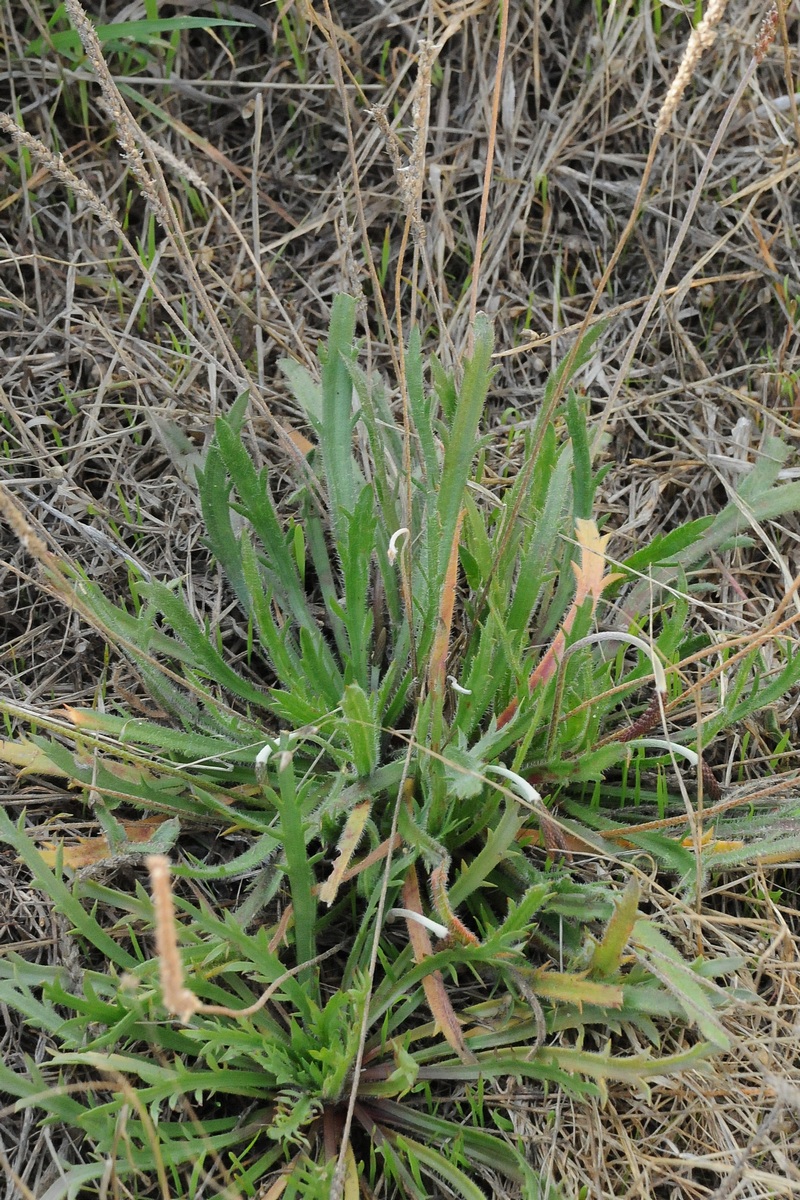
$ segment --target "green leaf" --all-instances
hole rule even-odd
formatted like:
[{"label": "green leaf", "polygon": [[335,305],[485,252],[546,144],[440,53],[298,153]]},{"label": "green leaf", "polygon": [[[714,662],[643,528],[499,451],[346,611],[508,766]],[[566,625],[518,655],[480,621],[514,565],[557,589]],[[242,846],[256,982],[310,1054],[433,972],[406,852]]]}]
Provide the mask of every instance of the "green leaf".
[{"label": "green leaf", "polygon": [[[569,493],[571,458],[570,451],[562,451],[555,460],[548,480],[544,507],[535,524],[535,531],[520,566],[512,603],[508,613],[506,624],[509,632],[524,633],[538,605],[547,576],[555,573],[558,561],[554,552],[559,534],[562,532]],[[549,439],[544,442],[547,449]]]},{"label": "green leaf", "polygon": [[[107,46],[121,40],[148,45],[152,45],[161,35],[183,30],[221,27],[235,27],[252,25],[247,21],[208,17],[179,16],[175,17],[128,21],[97,25],[94,30],[101,44]],[[28,45],[26,52],[29,56],[39,56],[51,49],[70,58],[83,54],[79,34],[73,30],[49,33],[46,37],[37,38]]]},{"label": "green leaf", "polygon": [[624,892],[617,902],[614,913],[607,926],[602,939],[597,945],[592,956],[591,967],[592,972],[601,977],[607,977],[615,974],[619,971],[621,958],[634,927],[638,914],[638,906],[641,888],[635,876],[631,876]]},{"label": "green leaf", "polygon": [[238,428],[220,417],[216,425],[216,445],[241,501],[241,513],[251,524],[266,554],[265,567],[268,573],[270,585],[280,599],[285,612],[297,623],[311,630],[316,630],[316,624],[311,613],[295,559],[287,542],[286,534],[279,520],[269,486],[267,469],[257,472],[250,456],[243,444]]},{"label": "green leaf", "polygon": [[204,467],[195,469],[207,543],[215,559],[220,565],[242,606],[249,612],[248,593],[243,577],[239,541],[234,531],[231,517],[230,494],[232,485],[217,443],[213,441],[206,455]]},{"label": "green leaf", "polygon": [[713,520],[706,530],[685,549],[673,555],[675,562],[673,566],[666,566],[638,584],[626,599],[626,613],[648,612],[652,602],[654,584],[669,584],[675,577],[679,566],[687,569],[743,531],[752,528],[753,523],[776,519],[786,514],[800,510],[800,481],[774,486],[779,472],[790,452],[788,447],[777,438],[767,438],[761,450],[758,461],[741,484],[733,499]]},{"label": "green leaf", "polygon": [[297,790],[292,753],[284,745],[273,757],[278,766],[280,835],[283,841],[294,914],[295,944],[298,964],[305,963],[315,957],[317,928],[316,920],[317,906],[313,888],[313,876],[306,844],[306,824],[303,817],[301,797]]},{"label": "green leaf", "polygon": [[351,750],[356,771],[359,777],[363,778],[371,775],[378,765],[379,759],[379,729],[368,697],[358,684],[351,684],[345,689],[341,703],[341,708],[344,719],[343,725]]},{"label": "green leaf", "polygon": [[76,894],[71,891],[60,877],[46,866],[34,844],[24,831],[24,816],[16,828],[11,822],[4,808],[0,807],[0,839],[12,847],[30,870],[35,884],[49,899],[55,908],[96,951],[124,970],[133,970],[138,964],[137,960],[103,929],[93,917],[85,911]]},{"label": "green leaf", "polygon": [[491,368],[493,341],[492,325],[484,316],[476,318],[474,333],[474,354],[465,362],[463,379],[445,453],[437,506],[441,531],[438,549],[438,581],[443,580],[470,471],[470,467],[476,451],[477,432],[490,381],[494,372]]},{"label": "green leaf", "polygon": [[411,1161],[418,1160],[427,1174],[431,1174],[433,1179],[446,1181],[449,1192],[466,1200],[486,1200],[484,1191],[440,1152],[425,1144],[407,1136],[387,1135],[393,1140],[397,1148],[402,1150]]},{"label": "green leaf", "polygon": [[710,1000],[709,989],[716,986],[700,977],[683,959],[650,918],[641,918],[635,925],[631,941],[638,948],[648,967],[677,1000],[690,1020],[695,1023],[703,1036],[720,1049],[726,1050],[730,1048],[729,1037],[720,1024]]},{"label": "green leaf", "polygon": [[590,447],[587,433],[585,413],[579,405],[577,395],[571,389],[566,404],[566,421],[572,443],[572,455],[573,465],[572,480],[573,502],[573,519],[590,519],[593,515],[593,502],[595,483],[592,472]]},{"label": "green leaf", "polygon": [[242,729],[240,743],[221,736],[210,736],[160,725],[142,718],[119,716],[90,709],[76,708],[71,710],[76,716],[75,723],[78,735],[89,731],[111,735],[120,746],[143,746],[179,756],[182,762],[198,760],[224,760],[228,762],[252,762],[260,746],[254,737],[257,727]]},{"label": "green leaf", "polygon": [[288,380],[293,394],[314,429],[319,430],[322,424],[322,389],[305,366],[293,359],[280,359],[278,365]]},{"label": "green leaf", "polygon": [[247,608],[252,615],[260,644],[266,653],[270,664],[284,687],[307,687],[309,682],[302,669],[296,646],[293,641],[288,620],[281,629],[271,608],[273,592],[265,588],[256,554],[249,537],[245,531],[241,540],[241,557],[242,573],[249,600]]},{"label": "green leaf", "polygon": [[353,385],[348,366],[354,355],[353,345],[355,329],[356,302],[352,297],[339,293],[332,306],[327,349],[320,348],[319,355],[322,368],[322,417],[320,441],[328,499],[328,514],[336,542],[345,540],[344,514],[353,512],[356,506],[357,492],[357,479],[352,444],[352,405]]},{"label": "green leaf", "polygon": [[434,434],[434,406],[432,397],[426,397],[424,391],[420,332],[415,326],[409,337],[405,367],[410,410],[414,430],[419,440],[422,466],[427,487],[432,489],[438,484],[440,473],[439,459]]},{"label": "green leaf", "polygon": [[268,708],[268,699],[265,693],[244,679],[232,669],[213,646],[206,632],[198,626],[182,598],[176,595],[165,585],[158,583],[140,584],[143,595],[149,598],[190,652],[193,667],[215,683],[226,688],[235,695],[262,708]]},{"label": "green leaf", "polygon": [[369,666],[369,640],[373,619],[369,599],[371,562],[375,544],[377,518],[374,508],[374,496],[371,485],[362,489],[353,513],[342,513],[345,541],[339,546],[343,573],[345,609],[344,621],[350,648],[350,666],[356,681],[364,687],[368,686]]},{"label": "green leaf", "polygon": [[662,565],[691,548],[711,526],[715,519],[713,515],[696,519],[666,533],[657,533],[648,544],[625,559],[622,565],[627,569],[637,573],[644,573],[652,565]]}]

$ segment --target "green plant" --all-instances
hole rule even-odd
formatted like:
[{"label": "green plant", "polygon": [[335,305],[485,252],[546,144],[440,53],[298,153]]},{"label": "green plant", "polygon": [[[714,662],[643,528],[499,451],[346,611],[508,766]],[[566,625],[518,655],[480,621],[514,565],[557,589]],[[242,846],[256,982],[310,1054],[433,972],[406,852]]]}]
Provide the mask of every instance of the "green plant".
[{"label": "green plant", "polygon": [[[558,1030],[637,1027],[658,1044],[654,1016],[695,1017],[716,1042],[721,1034],[712,1012],[723,996],[704,973],[685,965],[648,923],[636,920],[637,890],[631,886],[615,909],[601,889],[578,888],[565,876],[542,873],[479,945],[444,948],[415,963],[411,946],[385,941],[382,978],[375,988],[362,968],[363,943],[342,955],[338,988],[323,1002],[317,973],[304,983],[284,968],[277,951],[281,930],[247,931],[237,910],[218,917],[208,906],[181,899],[183,953],[196,1004],[183,1029],[163,1022],[157,963],[139,947],[140,933],[152,919],[149,901],[84,879],[81,897],[117,917],[109,931],[84,907],[19,830],[0,813],[1,836],[24,857],[38,885],[74,926],[76,937],[108,958],[108,971],[82,970],[78,987],[65,969],[37,966],[14,954],[0,960],[0,998],[57,1047],[42,1067],[32,1063],[24,1076],[0,1064],[0,1085],[24,1107],[36,1107],[63,1121],[90,1141],[97,1158],[68,1173],[51,1195],[85,1194],[99,1179],[158,1176],[183,1195],[194,1195],[200,1179],[215,1178],[221,1195],[252,1195],[280,1169],[290,1195],[327,1198],[335,1166],[331,1151],[341,1136],[345,1105],[366,1030],[355,1094],[355,1125],[344,1153],[348,1173],[396,1180],[402,1195],[429,1196],[424,1180],[444,1179],[456,1195],[480,1198],[480,1168],[489,1168],[531,1197],[543,1194],[535,1174],[515,1145],[470,1123],[460,1103],[454,1116],[437,1116],[433,1085],[484,1083],[511,1074],[583,1095],[611,1079],[644,1080],[695,1065],[708,1050],[702,1043],[678,1055],[617,1054],[543,1042]],[[579,905],[585,918],[606,921],[605,934],[589,949],[577,929],[566,939],[570,970],[561,973],[531,968],[525,943],[575,916]],[[457,970],[507,985],[488,1000],[466,1004],[452,1027],[458,1046],[440,1038],[424,1006],[431,1003],[442,1020],[448,1003],[440,972]],[[658,975],[621,964],[628,938],[660,959]],[[88,1082],[74,1091],[61,1083],[78,1067]],[[180,868],[183,875],[208,878],[208,869]],[[377,896],[367,901],[366,920],[374,919]],[[658,981],[671,975],[670,992]],[[332,914],[341,926],[343,905]]]},{"label": "green plant", "polygon": [[[335,303],[318,381],[294,363],[284,367],[317,439],[286,520],[273,501],[267,469],[257,471],[242,439],[246,395],[222,419],[197,477],[207,542],[246,618],[246,638],[197,622],[175,584],[136,582],[132,612],[109,602],[95,585],[44,562],[72,603],[134,662],[151,697],[173,716],[169,726],[124,713],[70,710],[50,723],[58,736],[6,744],[6,758],[60,773],[90,791],[105,834],[101,843],[42,855],[2,816],[0,830],[86,946],[107,958],[110,973],[84,968],[76,991],[61,973],[8,958],[0,970],[2,1000],[54,1041],[52,1064],[23,1075],[2,1069],[5,1090],[83,1130],[99,1161],[66,1178],[65,1191],[99,1178],[111,1153],[117,1175],[167,1171],[187,1196],[213,1160],[231,1194],[253,1195],[262,1177],[280,1169],[289,1195],[326,1195],[336,1169],[394,1180],[401,1194],[421,1196],[436,1177],[465,1198],[483,1194],[473,1178],[482,1165],[502,1174],[533,1197],[541,1188],[518,1148],[437,1109],[437,1086],[481,1084],[508,1073],[578,1090],[679,1069],[727,1042],[715,1010],[727,997],[702,963],[686,964],[639,908],[635,880],[615,906],[612,889],[573,882],[568,866],[540,871],[524,848],[537,837],[569,857],[570,838],[614,825],[596,806],[571,825],[552,806],[577,781],[596,782],[640,745],[670,696],[665,669],[686,647],[686,607],[681,598],[662,604],[657,639],[591,633],[602,597],[643,572],[663,584],[738,531],[737,509],[675,531],[610,573],[592,514],[595,488],[584,415],[574,392],[544,430],[528,488],[513,480],[502,505],[482,506],[471,473],[491,374],[492,328],[481,317],[460,381],[432,362],[433,389],[426,388],[419,338],[413,333],[404,360],[412,442],[405,445],[382,385],[359,369],[354,341],[355,303],[343,295]],[[252,833],[250,848],[219,867],[188,858],[174,873],[201,882],[256,871],[244,902],[221,916],[182,897],[184,960],[192,997],[181,1031],[158,1022],[157,964],[133,933],[152,919],[148,900],[82,879],[67,888],[59,864],[164,852],[207,821]],[[686,1054],[655,1056],[582,1050],[584,1031],[638,1029],[658,1047],[658,1016],[694,1024],[702,1038]],[[741,662],[738,682],[701,739],[785,690],[798,676],[795,658],[769,685],[759,681],[757,645]],[[697,853],[664,835],[634,837],[691,885]],[[747,502],[757,510],[785,502],[770,465],[749,476]],[[89,1089],[110,1096],[99,1105],[59,1090],[53,1072],[91,1071]],[[80,900],[108,906],[133,920],[130,940],[111,937]],[[620,705],[649,686],[656,693],[632,725]],[[236,1017],[265,985],[281,1006]],[[601,656],[608,636],[632,646],[638,658]],[[354,450],[354,422],[370,444],[371,476]],[[192,1133],[167,1115],[180,1104],[191,1105]],[[130,806],[162,817],[140,827],[125,816]],[[407,922],[407,944],[386,923],[393,913]],[[286,936],[293,940],[290,971],[277,954]],[[570,1029],[581,1035],[573,1048],[552,1036]],[[282,894],[291,904],[276,923],[274,901]],[[568,383],[561,371],[549,382],[548,397]],[[592,351],[588,338],[573,362],[577,370]],[[442,1147],[414,1136],[436,1128]],[[566,956],[561,970],[548,969],[548,954]],[[708,854],[742,855],[707,841]],[[243,1101],[267,1106],[255,1118]],[[118,1153],[123,1112],[126,1153]]]}]

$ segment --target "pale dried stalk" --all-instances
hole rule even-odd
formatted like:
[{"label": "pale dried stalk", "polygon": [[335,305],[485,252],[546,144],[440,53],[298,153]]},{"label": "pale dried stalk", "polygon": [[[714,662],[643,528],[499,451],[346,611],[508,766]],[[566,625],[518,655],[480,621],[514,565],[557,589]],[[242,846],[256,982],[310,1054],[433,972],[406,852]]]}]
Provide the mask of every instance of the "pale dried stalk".
[{"label": "pale dried stalk", "polygon": [[[213,330],[231,373],[238,384],[247,386],[250,382],[247,370],[216,314],[215,308],[198,273],[195,263],[170,197],[169,189],[157,158],[151,149],[152,141],[140,130],[107,66],[96,31],[79,0],[64,0],[71,21],[78,33],[101,88],[104,108],[115,125],[116,135],[126,160],[164,230]],[[146,147],[149,161],[147,165],[139,147],[139,141]],[[273,417],[273,427],[279,426]]]},{"label": "pale dried stalk", "polygon": [[481,266],[491,184],[502,90],[508,30],[509,3],[502,3],[500,13],[500,26],[497,59],[493,92],[481,202],[476,238],[475,253],[472,269],[468,324],[468,346],[471,353],[473,346],[473,331],[476,318]]},{"label": "pale dried stalk", "polygon": [[62,155],[54,152],[38,139],[17,125],[15,121],[5,113],[0,112],[0,130],[7,134],[18,147],[27,149],[37,162],[68,187],[78,199],[82,201],[125,245],[135,259],[136,253],[113,213],[94,192],[89,185],[73,172]]},{"label": "pale dried stalk", "polygon": [[184,986],[183,969],[177,938],[174,906],[170,880],[170,862],[164,855],[152,855],[147,857],[146,862],[150,875],[152,896],[155,916],[155,933],[163,1001],[165,1007],[185,1024],[203,1006],[195,995]]},{"label": "pale dried stalk", "polygon": [[[729,100],[706,156],[692,192],[680,227],[637,327],[629,343],[612,388],[604,407],[594,439],[594,448],[598,447],[613,408],[625,382],[634,357],[649,321],[662,296],[681,247],[688,232],[712,165],[738,104],[770,45],[777,26],[777,15],[772,8],[761,24],[753,55],[734,93]],[[714,1],[707,11],[711,13]],[[666,110],[666,100],[661,113]],[[668,120],[674,109],[668,113]]]},{"label": "pale dried stalk", "polygon": [[678,107],[685,91],[692,78],[704,51],[712,45],[716,37],[716,28],[725,12],[729,0],[711,0],[701,21],[691,34],[675,77],[667,92],[656,122],[656,135],[662,134],[668,127],[671,119]]},{"label": "pale dried stalk", "polygon": [[132,260],[143,273],[155,297],[178,329],[203,355],[208,356],[207,350],[175,309],[148,265],[144,262],[114,214],[85,181],[74,173],[62,155],[54,152],[38,139],[17,125],[15,121],[5,113],[0,112],[0,130],[7,134],[16,145],[27,150],[36,161],[67,187],[119,240]]},{"label": "pale dried stalk", "polygon": [[171,231],[175,224],[174,214],[163,196],[169,193],[162,175],[158,181],[161,186],[160,191],[145,165],[137,140],[141,135],[137,124],[111,75],[102,53],[102,47],[94,27],[79,0],[64,0],[70,20],[79,36],[101,87],[103,106],[116,127],[116,135],[124,156],[143,192],[153,207],[162,225]]}]

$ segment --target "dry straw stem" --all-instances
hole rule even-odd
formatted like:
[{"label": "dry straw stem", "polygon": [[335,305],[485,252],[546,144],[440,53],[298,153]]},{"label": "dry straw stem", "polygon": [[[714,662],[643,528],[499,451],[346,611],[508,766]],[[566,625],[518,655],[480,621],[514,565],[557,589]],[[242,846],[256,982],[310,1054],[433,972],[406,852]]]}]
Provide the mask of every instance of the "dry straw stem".
[{"label": "dry straw stem", "polygon": [[106,111],[115,125],[117,140],[142,192],[150,203],[202,305],[232,372],[241,382],[248,382],[247,370],[222,326],[198,273],[171,200],[165,178],[156,157],[150,152],[147,167],[138,144],[141,140],[149,150],[149,141],[139,128],[108,69],[97,34],[79,0],[64,0],[67,12],[80,38],[99,83]]},{"label": "dry straw stem", "polygon": [[[637,327],[630,341],[607,400],[595,435],[594,446],[598,446],[618,397],[626,380],[636,352],[652,315],[661,298],[681,247],[691,226],[702,192],[718,150],[738,105],[758,66],[763,59],[774,37],[777,24],[777,14],[773,5],[762,23],[752,57],[733,95],[729,101],[712,141],[692,192],[680,227]],[[656,140],[666,127],[681,96],[671,98],[668,93],[657,124]],[[701,49],[690,52],[691,40],[678,73],[679,78],[687,60],[695,66],[704,46],[713,42],[713,30],[697,43]],[[719,6],[719,0],[712,0],[706,16]],[[694,33],[698,33],[705,23],[705,19]],[[721,18],[721,11],[715,23]]]},{"label": "dry straw stem", "polygon": [[[205,357],[209,357],[209,351],[186,324],[165,293],[151,270],[143,260],[123,229],[115,215],[87,184],[71,169],[61,154],[55,153],[38,139],[20,127],[5,113],[0,112],[0,129],[10,137],[16,145],[27,150],[38,163],[73,192],[77,199],[84,203],[120,241],[133,262],[139,267],[158,302],[183,335]],[[242,378],[242,373],[236,373],[237,382]],[[242,365],[241,372],[246,371]]]},{"label": "dry straw stem", "polygon": [[136,252],[113,213],[88,185],[73,172],[62,155],[52,151],[38,139],[20,127],[9,115],[0,111],[0,129],[10,137],[18,147],[26,149],[37,162],[72,191],[76,198],[84,203],[123,243],[133,258],[137,258]]},{"label": "dry straw stem", "polygon": [[[535,464],[538,458],[549,421],[561,400],[582,340],[591,323],[606,287],[636,225],[652,171],[658,146],[705,47],[713,43],[716,28],[725,11],[727,0],[712,0],[698,28],[694,30],[678,71],[661,107],[639,186],[625,227],[596,287],[573,344],[566,358],[561,381],[554,390],[546,413],[542,414],[538,427],[538,433],[524,468],[525,478],[515,509],[510,515],[495,561],[499,559],[505,551]],[[594,445],[598,445],[604,431],[613,398],[609,398],[596,435]],[[657,300],[658,288],[645,312],[647,320]],[[614,395],[618,392],[625,371],[620,371]],[[641,335],[638,330],[632,343],[634,353]],[[483,607],[486,594],[485,589],[479,607]],[[644,316],[639,328],[643,330],[645,323]]]},{"label": "dry straw stem", "polygon": [[[201,279],[172,201],[167,183],[157,158],[172,161],[169,153],[156,155],[152,150],[153,143],[140,129],[123,98],[106,64],[97,34],[79,0],[65,0],[65,6],[82,43],[99,82],[106,110],[115,125],[117,138],[132,172],[159,220],[216,339],[217,345],[237,386],[244,389],[253,389],[253,382],[246,367],[217,314],[216,308]],[[279,442],[313,485],[317,484],[304,456],[260,395],[260,406]],[[167,311],[183,330],[188,331],[169,305],[165,305]],[[147,167],[137,142],[144,144],[150,162]],[[162,293],[159,289],[155,292],[161,301]],[[196,338],[191,334],[191,341],[196,344]],[[210,352],[201,346],[205,355]]]},{"label": "dry straw stem", "polygon": [[[79,616],[104,639],[107,644],[125,652],[133,663],[145,662],[150,669],[157,671],[201,701],[208,699],[208,694],[200,685],[171,669],[155,658],[143,652],[138,646],[105,623],[81,595],[82,584],[76,576],[76,569],[67,557],[54,554],[35,530],[20,502],[7,486],[0,481],[0,512],[23,548],[40,566],[47,582],[35,581],[42,589],[59,600],[72,612]],[[233,715],[235,711],[222,700],[214,700]]]},{"label": "dry straw stem", "polygon": [[[412,115],[414,134],[409,164],[403,166],[398,140],[380,107],[372,114],[386,140],[402,199],[407,209],[395,276],[395,315],[397,323],[397,343],[393,343],[391,326],[376,268],[371,255],[367,255],[367,265],[401,396],[404,437],[404,471],[406,518],[410,520],[413,485],[411,463],[411,432],[410,409],[405,368],[405,340],[403,328],[401,296],[403,279],[402,266],[410,230],[415,229],[414,281],[416,279],[418,254],[424,254],[424,229],[421,219],[421,206],[425,168],[425,152],[429,120],[429,100],[432,68],[440,48],[427,38],[420,42]],[[341,102],[359,222],[363,244],[369,246],[370,238],[359,179],[358,164],[349,103],[344,84],[343,66],[336,39],[336,26],[332,17],[329,0],[324,0],[325,23],[314,17],[331,49],[334,73]],[[410,584],[401,565],[403,601],[410,616],[413,604]],[[411,654],[412,670],[416,675],[416,649],[412,638]],[[412,286],[412,313],[416,295],[416,286]],[[439,313],[441,328],[446,324]]]},{"label": "dry straw stem", "polygon": [[156,945],[164,1006],[185,1024],[201,1007],[201,1003],[195,995],[184,986],[182,963],[177,938],[174,906],[171,887],[169,859],[162,855],[147,856],[146,864],[150,874],[152,897],[154,906]]},{"label": "dry straw stem", "polygon": [[497,131],[503,83],[503,77],[508,29],[508,13],[509,5],[505,0],[501,5],[497,57],[484,176],[472,274],[468,328],[469,348],[472,349],[473,331],[476,316],[483,246],[491,187]]},{"label": "dry straw stem", "polygon": [[[325,21],[321,20],[313,7],[309,5],[308,15],[320,30],[331,50],[334,76],[341,103],[342,112],[346,133],[349,161],[352,175],[353,189],[362,241],[365,246],[369,245],[369,230],[359,180],[359,171],[348,96],[345,88],[342,61],[336,38],[339,28],[333,20],[329,0],[324,0]],[[385,304],[379,278],[371,254],[366,259],[375,298],[386,334],[388,347],[396,377],[400,378],[402,374],[400,361],[391,337],[391,325]],[[366,99],[361,92],[361,99]]]}]

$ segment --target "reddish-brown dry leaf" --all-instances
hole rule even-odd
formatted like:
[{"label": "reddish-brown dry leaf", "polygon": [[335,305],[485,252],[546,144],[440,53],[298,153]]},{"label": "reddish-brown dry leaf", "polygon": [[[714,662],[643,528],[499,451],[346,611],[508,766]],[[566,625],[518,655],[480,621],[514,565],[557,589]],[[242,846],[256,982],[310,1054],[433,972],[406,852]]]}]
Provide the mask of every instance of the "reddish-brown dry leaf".
[{"label": "reddish-brown dry leaf", "polygon": [[[475,1057],[465,1044],[461,1027],[447,994],[441,973],[437,970],[423,978],[422,983],[428,1005],[438,1028],[462,1061],[466,1063],[475,1063]],[[420,963],[434,952],[427,931],[415,921],[406,918],[406,923],[416,963]],[[403,890],[403,906],[409,910],[423,916],[416,869],[412,864],[406,875]]]},{"label": "reddish-brown dry leaf", "polygon": [[459,541],[465,510],[461,509],[458,515],[440,601],[436,632],[431,653],[428,678],[430,694],[434,697],[441,697],[444,691],[447,659],[456,592]]},{"label": "reddish-brown dry leaf", "polygon": [[[617,573],[605,574],[605,550],[611,534],[601,536],[594,521],[578,518],[576,522],[576,540],[580,549],[580,562],[571,564],[575,575],[576,587],[575,597],[558,633],[547,651],[530,676],[528,687],[530,692],[551,678],[557,667],[564,650],[566,639],[580,610],[587,600],[591,598],[593,614],[604,590],[621,576]],[[518,703],[515,697],[498,718],[498,728],[502,728],[516,714]]]},{"label": "reddish-brown dry leaf", "polygon": [[[591,854],[596,855],[598,852],[597,847],[570,831],[566,830],[559,826],[559,834],[561,841],[558,845],[559,849],[572,853]],[[538,828],[523,828],[518,834],[516,839],[522,846],[542,846],[546,849],[552,849],[552,847],[543,836],[542,829]]]},{"label": "reddish-brown dry leaf", "polygon": [[309,454],[314,448],[314,444],[310,441],[300,432],[292,428],[284,422],[281,422],[282,427],[289,438],[297,449],[305,456]]},{"label": "reddish-brown dry leaf", "polygon": [[449,868],[449,858],[446,862],[442,863],[431,872],[430,883],[433,903],[439,917],[447,926],[452,940],[463,945],[479,946],[479,939],[463,923],[456,915],[451,905],[447,888],[447,879]]}]

